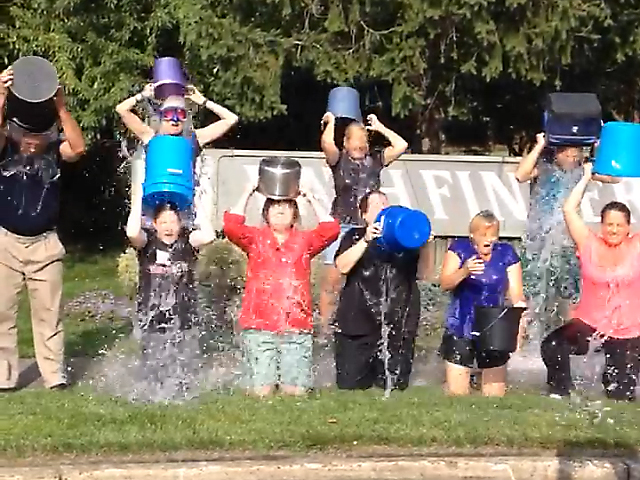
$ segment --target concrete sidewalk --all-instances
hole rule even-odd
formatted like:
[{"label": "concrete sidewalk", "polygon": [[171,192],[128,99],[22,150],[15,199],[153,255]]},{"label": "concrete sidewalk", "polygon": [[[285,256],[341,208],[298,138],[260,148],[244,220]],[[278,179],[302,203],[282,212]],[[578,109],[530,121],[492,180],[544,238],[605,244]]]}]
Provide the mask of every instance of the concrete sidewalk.
[{"label": "concrete sidewalk", "polygon": [[415,457],[347,459],[339,456],[320,455],[301,458],[297,460],[225,461],[170,463],[106,464],[68,464],[34,467],[0,467],[0,480],[236,480],[353,480],[375,479],[395,480],[454,480],[458,479],[541,480],[640,480],[640,463],[633,459],[579,458],[560,458],[552,456],[524,457]]}]

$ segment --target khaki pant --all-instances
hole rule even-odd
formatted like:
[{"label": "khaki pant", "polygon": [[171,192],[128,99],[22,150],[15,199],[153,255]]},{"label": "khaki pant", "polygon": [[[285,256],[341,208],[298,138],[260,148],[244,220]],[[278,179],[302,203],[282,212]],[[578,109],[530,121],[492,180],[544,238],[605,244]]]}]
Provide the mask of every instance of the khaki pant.
[{"label": "khaki pant", "polygon": [[56,233],[51,232],[35,237],[21,237],[0,228],[0,388],[11,388],[17,385],[19,371],[16,322],[19,294],[25,285],[28,290],[35,350],[37,363],[45,384],[48,388],[66,381],[64,358],[64,342],[60,311],[62,288],[63,258],[65,250]]}]

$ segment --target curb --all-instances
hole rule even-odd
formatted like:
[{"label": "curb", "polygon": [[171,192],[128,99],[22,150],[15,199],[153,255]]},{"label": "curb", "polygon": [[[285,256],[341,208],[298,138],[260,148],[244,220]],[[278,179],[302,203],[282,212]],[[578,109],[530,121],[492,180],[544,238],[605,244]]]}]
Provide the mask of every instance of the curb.
[{"label": "curb", "polygon": [[321,480],[362,480],[366,479],[387,480],[405,480],[422,479],[426,480],[485,479],[514,480],[640,480],[640,463],[622,459],[585,458],[581,459],[518,457],[439,457],[435,458],[409,459],[404,458],[364,461],[339,459],[324,462],[303,460],[292,462],[262,461],[159,463],[147,464],[63,465],[48,467],[0,468],[0,480],[230,480],[234,479],[251,480],[306,480],[310,478]]}]

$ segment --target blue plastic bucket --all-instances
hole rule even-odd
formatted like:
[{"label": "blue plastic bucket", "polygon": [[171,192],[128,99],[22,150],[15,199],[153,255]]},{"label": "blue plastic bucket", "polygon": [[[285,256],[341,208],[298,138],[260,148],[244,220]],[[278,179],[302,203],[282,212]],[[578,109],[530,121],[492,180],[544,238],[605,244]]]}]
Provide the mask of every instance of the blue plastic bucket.
[{"label": "blue plastic bucket", "polygon": [[357,90],[350,87],[336,87],[330,91],[328,99],[327,111],[331,113],[337,118],[347,118],[362,122],[362,116],[360,108],[360,96]]},{"label": "blue plastic bucket", "polygon": [[385,250],[398,253],[406,250],[410,250],[420,248],[428,241],[431,231],[431,225],[428,216],[420,211],[411,209],[401,206],[390,206],[381,211],[375,220],[383,225],[381,235],[377,240],[377,244]]},{"label": "blue plastic bucket", "polygon": [[640,124],[621,122],[608,122],[602,128],[600,141],[597,148],[593,172],[599,174],[620,177],[640,177]]},{"label": "blue plastic bucket", "polygon": [[182,211],[187,209],[192,205],[194,194],[193,163],[194,155],[193,140],[180,136],[156,135],[148,142],[145,163],[145,180],[143,186],[143,202],[144,206],[151,209],[160,204],[172,202]]}]

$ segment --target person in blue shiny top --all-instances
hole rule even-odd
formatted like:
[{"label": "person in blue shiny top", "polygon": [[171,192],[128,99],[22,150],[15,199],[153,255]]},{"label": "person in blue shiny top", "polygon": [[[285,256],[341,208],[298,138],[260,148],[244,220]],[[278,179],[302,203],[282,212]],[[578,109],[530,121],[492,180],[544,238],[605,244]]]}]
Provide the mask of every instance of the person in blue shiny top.
[{"label": "person in blue shiny top", "polygon": [[[441,289],[451,292],[451,302],[447,311],[445,331],[439,353],[446,362],[446,388],[448,393],[454,395],[468,394],[470,390],[470,370],[475,365],[482,370],[482,394],[489,396],[503,396],[506,390],[506,365],[510,357],[510,352],[490,351],[480,351],[471,335],[474,321],[474,310],[476,306],[496,307],[504,305],[507,298],[513,306],[525,307],[522,282],[522,270],[519,256],[510,244],[498,241],[499,233],[499,222],[492,212],[485,210],[474,216],[470,223],[470,237],[453,240],[444,259],[440,280]],[[520,323],[519,346],[524,332],[524,322]]]}]

